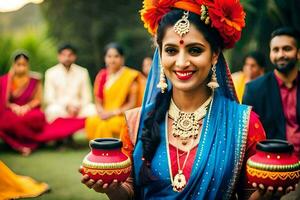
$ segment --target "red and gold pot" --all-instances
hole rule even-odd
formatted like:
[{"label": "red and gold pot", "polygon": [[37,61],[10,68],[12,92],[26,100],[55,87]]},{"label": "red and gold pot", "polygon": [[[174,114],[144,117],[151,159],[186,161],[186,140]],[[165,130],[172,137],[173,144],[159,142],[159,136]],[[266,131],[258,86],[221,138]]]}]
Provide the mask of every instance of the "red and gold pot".
[{"label": "red and gold pot", "polygon": [[96,181],[100,179],[105,183],[111,183],[115,179],[121,182],[125,181],[130,174],[131,170],[131,163],[130,158],[121,151],[122,143],[120,140],[112,138],[103,138],[99,139],[91,140],[90,143],[91,152],[87,155],[85,157],[80,168],[80,172],[84,175],[86,174],[92,179]]},{"label": "red and gold pot", "polygon": [[267,140],[259,142],[256,147],[257,153],[248,159],[246,168],[248,180],[251,185],[253,183],[262,184],[265,186],[281,187],[285,188],[289,186],[293,186],[300,181],[300,164],[299,160],[293,153],[293,146],[285,141],[273,139],[274,140]]}]

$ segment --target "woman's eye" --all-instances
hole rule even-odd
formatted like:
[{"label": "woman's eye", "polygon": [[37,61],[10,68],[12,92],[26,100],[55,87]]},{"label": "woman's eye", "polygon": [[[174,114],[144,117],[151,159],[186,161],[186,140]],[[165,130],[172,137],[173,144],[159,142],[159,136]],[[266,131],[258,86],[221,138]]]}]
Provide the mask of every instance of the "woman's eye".
[{"label": "woman's eye", "polygon": [[197,47],[192,47],[189,49],[189,53],[192,55],[196,56],[202,53],[203,51],[201,48]]},{"label": "woman's eye", "polygon": [[167,47],[166,49],[165,47],[165,52],[170,55],[174,55],[177,51],[175,48],[171,47]]}]

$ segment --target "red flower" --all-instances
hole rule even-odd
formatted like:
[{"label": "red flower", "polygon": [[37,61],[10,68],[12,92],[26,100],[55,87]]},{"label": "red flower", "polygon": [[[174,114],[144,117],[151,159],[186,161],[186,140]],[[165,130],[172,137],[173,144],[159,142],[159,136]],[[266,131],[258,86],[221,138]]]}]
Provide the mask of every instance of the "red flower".
[{"label": "red flower", "polygon": [[141,11],[141,18],[144,23],[145,28],[147,28],[149,32],[153,35],[157,32],[156,31],[158,24],[163,16],[171,10],[172,6],[176,0],[145,0],[144,3],[143,9]]},{"label": "red flower", "polygon": [[204,0],[204,4],[208,7],[209,16],[211,20],[211,25],[217,29],[221,36],[224,40],[225,47],[227,48],[231,48],[235,43],[237,41],[240,39],[242,29],[245,25],[245,12],[244,12],[242,7],[238,0],[214,0],[214,2],[211,0]]}]

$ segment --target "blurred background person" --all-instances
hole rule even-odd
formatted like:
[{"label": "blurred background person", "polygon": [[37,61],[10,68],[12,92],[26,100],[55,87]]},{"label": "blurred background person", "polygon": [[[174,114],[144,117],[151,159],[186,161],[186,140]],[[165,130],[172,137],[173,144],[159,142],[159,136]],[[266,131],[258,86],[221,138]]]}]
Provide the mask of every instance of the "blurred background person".
[{"label": "blurred background person", "polygon": [[144,86],[145,80],[141,73],[133,69],[124,66],[124,50],[118,43],[109,43],[105,49],[105,62],[106,68],[99,71],[96,77],[94,85],[94,90],[96,106],[98,115],[87,118],[85,127],[88,139],[108,137],[114,137],[118,138],[120,133],[121,128],[124,124],[126,122],[122,113],[127,110],[141,105],[142,98],[144,90]]},{"label": "blurred background person", "polygon": [[145,57],[143,60],[142,67],[142,71],[146,78],[147,77],[148,77],[149,72],[151,68],[152,60],[152,58],[150,57]]},{"label": "blurred background person", "polygon": [[8,73],[0,77],[0,138],[12,148],[25,156],[27,156],[41,144],[66,138],[70,136],[75,132],[84,127],[84,119],[62,118],[57,119],[51,123],[47,123],[44,112],[41,110],[42,98],[42,86],[40,74],[29,71],[29,58],[27,54],[23,53],[17,53],[14,57],[12,67]]},{"label": "blurred background person", "polygon": [[22,52],[16,54],[13,59],[13,63],[10,72],[0,77],[0,137],[14,149],[20,152],[24,155],[30,154],[33,149],[37,148],[38,144],[34,141],[33,141],[37,134],[42,131],[46,122],[44,114],[40,109],[42,98],[42,84],[40,79],[41,77],[36,73],[30,73],[29,68],[29,56]]},{"label": "blurred background person", "polygon": [[232,77],[236,91],[239,100],[241,103],[244,92],[246,83],[247,83],[251,81],[264,74],[266,66],[266,60],[265,55],[258,51],[252,51],[245,56],[243,60],[243,66],[242,71],[239,71],[232,74]]},{"label": "blurred background person", "polygon": [[297,64],[300,58],[300,39],[299,32],[290,27],[282,27],[277,29],[271,34],[270,45],[270,60],[273,65],[274,70],[255,80],[247,84],[243,98],[243,103],[249,105],[253,106],[253,110],[259,115],[268,139],[280,139],[285,140],[294,145],[294,154],[300,158],[300,91],[299,71]]},{"label": "blurred background person", "polygon": [[3,200],[12,199],[25,198],[36,197],[44,193],[49,190],[49,186],[45,183],[41,182],[38,182],[30,177],[26,176],[17,175],[12,171],[0,160],[0,175],[1,173],[0,180],[0,199]]},{"label": "blurred background person", "polygon": [[92,104],[91,85],[89,75],[87,70],[79,65],[75,64],[77,57],[76,50],[71,44],[66,44],[61,46],[58,50],[58,64],[48,69],[45,74],[45,90],[44,99],[46,106],[45,112],[46,114],[47,120],[51,122],[57,118],[69,118],[71,117],[76,118],[81,117],[85,117],[96,114],[96,110],[94,104]]}]

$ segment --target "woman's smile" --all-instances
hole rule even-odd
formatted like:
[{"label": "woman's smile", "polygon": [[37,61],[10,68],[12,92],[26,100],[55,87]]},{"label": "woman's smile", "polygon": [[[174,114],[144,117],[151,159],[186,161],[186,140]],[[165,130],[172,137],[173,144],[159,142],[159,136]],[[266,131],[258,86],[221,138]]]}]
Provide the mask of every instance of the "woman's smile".
[{"label": "woman's smile", "polygon": [[183,80],[183,81],[191,79],[193,75],[195,72],[196,71],[188,70],[176,70],[178,71],[174,71],[174,72],[179,80]]}]

